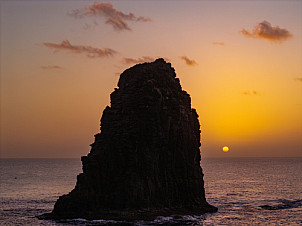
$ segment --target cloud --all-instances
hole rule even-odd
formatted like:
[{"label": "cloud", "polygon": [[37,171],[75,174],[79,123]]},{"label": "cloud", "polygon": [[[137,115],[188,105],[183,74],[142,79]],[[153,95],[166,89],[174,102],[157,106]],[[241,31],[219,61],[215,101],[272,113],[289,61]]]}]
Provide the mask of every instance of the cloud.
[{"label": "cloud", "polygon": [[123,58],[123,63],[128,64],[136,64],[148,62],[151,62],[155,60],[156,59],[148,56],[144,56],[140,58]]},{"label": "cloud", "polygon": [[124,30],[131,30],[130,28],[122,19],[118,18],[109,18],[106,20],[106,24],[108,24],[112,25],[114,29],[119,31]]},{"label": "cloud", "polygon": [[45,70],[49,70],[56,69],[62,70],[65,69],[60,66],[54,65],[48,65],[46,66],[41,66],[41,69]]},{"label": "cloud", "polygon": [[294,80],[302,82],[302,77],[300,78],[294,78]]},{"label": "cloud", "polygon": [[241,93],[244,95],[259,95],[259,92],[255,91],[245,91]]},{"label": "cloud", "polygon": [[226,44],[223,42],[213,42],[212,44],[214,45],[223,46]]},{"label": "cloud", "polygon": [[189,57],[183,56],[180,57],[180,58],[185,61],[186,64],[190,66],[194,66],[198,65],[196,61],[188,58]]},{"label": "cloud", "polygon": [[104,48],[102,49],[89,46],[76,45],[72,45],[68,40],[65,40],[61,42],[63,43],[58,44],[54,43],[43,43],[43,45],[47,47],[55,50],[55,52],[58,51],[64,50],[69,51],[73,53],[82,54],[86,54],[86,56],[90,58],[105,57],[110,57],[118,53],[114,50],[109,48]]},{"label": "cloud", "polygon": [[92,24],[85,23],[83,27],[84,30],[93,29],[97,26],[98,26],[98,23],[94,20]]},{"label": "cloud", "polygon": [[137,17],[132,13],[125,13],[114,8],[114,6],[110,3],[93,2],[95,3],[92,5],[86,6],[85,8],[73,10],[70,14],[72,16],[76,18],[80,18],[92,16],[100,16],[105,18],[106,20],[106,24],[112,25],[115,30],[123,31],[124,30],[131,30],[126,22],[126,21],[141,22],[148,22],[152,21],[150,18],[141,16]]},{"label": "cloud", "polygon": [[266,39],[271,41],[280,42],[284,41],[292,37],[293,36],[288,30],[283,28],[279,28],[278,26],[273,27],[270,23],[264,20],[263,22],[257,24],[251,32],[243,28],[240,32],[243,35],[250,38],[259,38]]}]

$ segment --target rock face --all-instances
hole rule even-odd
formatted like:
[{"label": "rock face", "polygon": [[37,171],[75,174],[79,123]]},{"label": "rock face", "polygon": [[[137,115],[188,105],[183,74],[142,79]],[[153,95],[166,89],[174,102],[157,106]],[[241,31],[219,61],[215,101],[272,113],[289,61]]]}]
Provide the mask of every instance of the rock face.
[{"label": "rock face", "polygon": [[191,100],[189,94],[182,90],[180,83],[170,63],[166,63],[163,59],[157,59],[155,62],[136,65],[120,74],[118,86],[111,94],[111,107],[107,106],[104,111],[101,120],[101,132],[95,135],[95,141],[91,146],[91,152],[86,156],[82,157],[83,173],[78,175],[76,187],[68,194],[61,196],[57,201],[49,218],[56,218],[117,219],[150,219],[158,215],[181,214],[199,214],[218,210],[206,202],[204,189],[203,174],[200,165],[200,127],[196,110],[191,108]]}]

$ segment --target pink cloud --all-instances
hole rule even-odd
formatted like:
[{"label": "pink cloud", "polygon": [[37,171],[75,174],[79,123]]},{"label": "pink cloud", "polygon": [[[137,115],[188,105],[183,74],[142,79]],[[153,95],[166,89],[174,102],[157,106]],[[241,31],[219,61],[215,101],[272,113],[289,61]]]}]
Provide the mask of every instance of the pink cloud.
[{"label": "pink cloud", "polygon": [[115,30],[121,30],[119,31],[127,30],[131,30],[126,22],[126,21],[143,22],[148,22],[152,21],[150,18],[141,16],[137,17],[132,13],[125,13],[114,8],[114,6],[110,3],[108,3],[94,2],[93,5],[86,6],[85,8],[73,10],[70,14],[70,15],[75,17],[77,18],[81,18],[89,16],[101,16],[105,18],[106,18],[106,24],[112,25]]},{"label": "pink cloud", "polygon": [[140,58],[123,58],[123,63],[128,64],[136,64],[148,62],[151,62],[155,60],[156,59],[148,56],[144,56]]},{"label": "pink cloud", "polygon": [[187,56],[181,56],[180,58],[185,61],[186,64],[190,66],[194,66],[198,65],[196,61],[188,58]]},{"label": "pink cloud", "polygon": [[116,54],[117,53],[115,50],[108,48],[104,48],[102,49],[89,46],[77,45],[73,45],[67,40],[65,40],[61,42],[63,43],[58,44],[54,43],[43,43],[43,45],[56,51],[60,51],[62,50],[69,51],[73,53],[82,54],[86,54],[86,56],[90,58],[105,57],[110,57]]},{"label": "pink cloud", "polygon": [[287,29],[281,28],[277,26],[273,27],[270,23],[264,20],[263,22],[257,24],[252,31],[249,31],[245,29],[243,29],[240,31],[242,35],[243,35],[250,38],[259,38],[266,39],[272,41],[279,42],[284,41],[292,37],[293,36]]},{"label": "pink cloud", "polygon": [[114,29],[119,31],[124,30],[131,30],[129,26],[120,18],[116,17],[117,18],[110,18],[112,17],[108,18],[106,21],[106,24],[108,24],[112,25]]}]

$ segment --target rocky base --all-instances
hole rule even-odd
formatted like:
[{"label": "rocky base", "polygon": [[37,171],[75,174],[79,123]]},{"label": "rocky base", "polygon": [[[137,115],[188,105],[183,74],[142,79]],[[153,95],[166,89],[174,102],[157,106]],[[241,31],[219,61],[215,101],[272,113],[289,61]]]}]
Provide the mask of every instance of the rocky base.
[{"label": "rocky base", "polygon": [[52,213],[47,213],[36,217],[42,220],[54,220],[69,219],[82,218],[88,220],[105,220],[128,221],[139,221],[137,220],[151,221],[155,219],[159,216],[167,217],[170,216],[198,215],[206,213],[210,213],[217,212],[217,208],[211,205],[207,205],[209,206],[203,207],[190,209],[182,208],[176,208],[170,209],[166,208],[162,209],[154,209],[128,210],[118,211],[106,210],[96,213],[97,212],[91,213],[86,213],[82,216],[75,215],[77,216],[59,216]]}]

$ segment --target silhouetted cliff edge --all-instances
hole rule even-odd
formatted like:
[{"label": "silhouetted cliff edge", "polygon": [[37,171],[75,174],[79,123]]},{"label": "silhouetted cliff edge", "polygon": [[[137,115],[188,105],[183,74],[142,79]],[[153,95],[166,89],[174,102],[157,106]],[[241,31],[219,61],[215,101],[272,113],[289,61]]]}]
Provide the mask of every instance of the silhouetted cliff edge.
[{"label": "silhouetted cliff edge", "polygon": [[78,218],[93,219],[117,219],[121,220],[152,219],[158,216],[177,214],[185,215],[190,214],[200,214],[217,211],[217,208],[208,204],[205,197],[203,175],[200,165],[200,127],[196,110],[191,108],[191,100],[189,94],[183,90],[173,68],[161,58],[153,62],[136,65],[124,71],[120,76],[117,89],[111,93],[111,107],[107,106],[104,111],[101,120],[101,132],[95,135],[95,141],[91,146],[91,150],[88,155],[82,157],[83,173],[78,175],[76,186],[69,194],[61,196],[57,201],[52,212],[39,217],[41,218],[62,219]]}]

